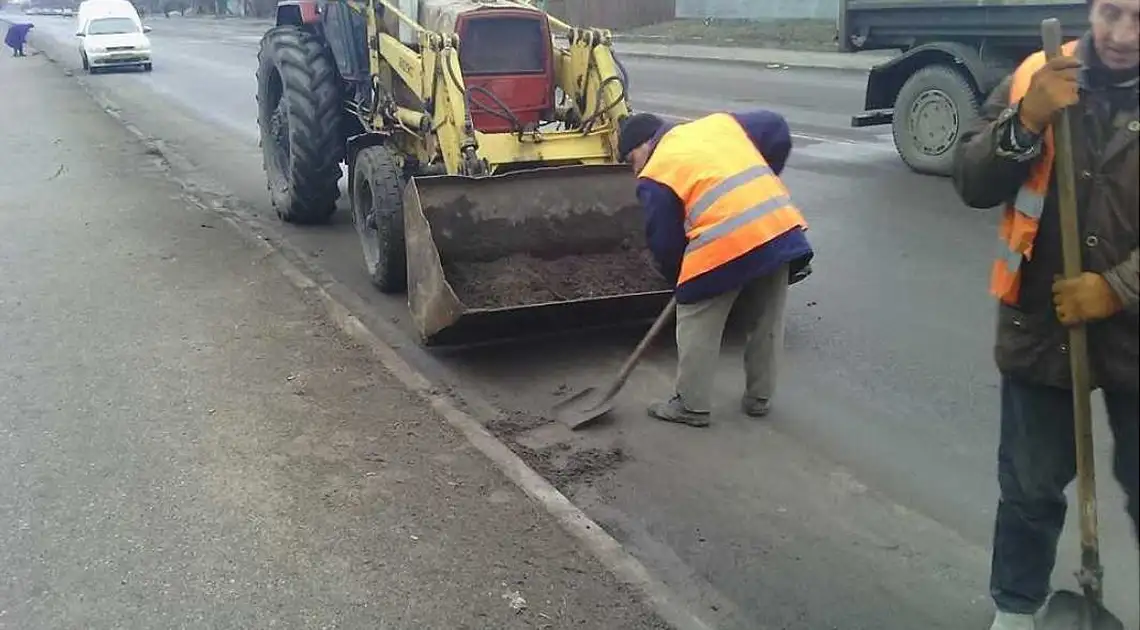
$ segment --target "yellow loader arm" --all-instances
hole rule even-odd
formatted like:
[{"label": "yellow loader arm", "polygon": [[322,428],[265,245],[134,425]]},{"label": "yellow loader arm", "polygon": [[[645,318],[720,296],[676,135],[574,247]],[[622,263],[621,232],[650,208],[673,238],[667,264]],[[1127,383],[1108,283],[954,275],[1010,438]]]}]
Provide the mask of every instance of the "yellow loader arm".
[{"label": "yellow loader arm", "polygon": [[[551,166],[617,163],[617,137],[619,121],[630,114],[624,79],[611,50],[611,37],[609,31],[571,27],[547,15],[548,23],[565,34],[567,46],[559,49],[551,39],[554,82],[572,105],[558,112],[562,130],[529,129],[522,133],[483,133],[474,128],[468,107],[467,90],[459,58],[460,38],[455,34],[428,30],[387,0],[349,3],[367,17],[369,61],[374,85],[391,85],[393,76],[400,78],[421,102],[432,104],[431,114],[388,102],[369,114],[365,127],[394,133],[406,154],[415,156],[422,164],[442,162],[441,174],[477,176],[507,171],[512,165],[540,163]],[[377,12],[382,7],[415,31],[419,50],[415,50],[381,28]]]}]

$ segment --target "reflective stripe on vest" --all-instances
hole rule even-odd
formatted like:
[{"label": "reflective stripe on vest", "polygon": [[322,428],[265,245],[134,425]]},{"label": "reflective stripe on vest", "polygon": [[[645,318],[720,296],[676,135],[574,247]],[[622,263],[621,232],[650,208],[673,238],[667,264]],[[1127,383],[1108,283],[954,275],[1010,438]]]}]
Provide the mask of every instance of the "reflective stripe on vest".
[{"label": "reflective stripe on vest", "polygon": [[683,203],[685,209],[684,224],[688,242],[682,262],[679,284],[731,261],[798,226],[807,228],[806,222],[792,203],[787,190],[743,129],[730,114],[715,114],[673,127],[662,137],[639,175],[669,187]]},{"label": "reflective stripe on vest", "polygon": [[685,222],[686,230],[691,229],[701,216],[718,200],[731,191],[743,185],[766,176],[775,174],[767,164],[750,167],[744,171],[728,177],[705,192],[686,213]]},{"label": "reflective stripe on vest", "polygon": [[[1054,150],[1052,128],[1047,128],[1043,135],[1042,151],[1032,166],[1028,177],[1021,187],[1012,203],[1005,204],[999,228],[999,253],[992,267],[990,287],[990,293],[1004,302],[1013,305],[1017,304],[1019,296],[1022,260],[1031,258],[1033,245],[1048,193],[1053,166]],[[1010,105],[1018,103],[1028,91],[1034,74],[1047,63],[1044,52],[1037,52],[1026,59],[1013,74],[1010,89]],[[1066,43],[1062,49],[1063,55],[1072,56],[1077,50],[1078,41]]]}]

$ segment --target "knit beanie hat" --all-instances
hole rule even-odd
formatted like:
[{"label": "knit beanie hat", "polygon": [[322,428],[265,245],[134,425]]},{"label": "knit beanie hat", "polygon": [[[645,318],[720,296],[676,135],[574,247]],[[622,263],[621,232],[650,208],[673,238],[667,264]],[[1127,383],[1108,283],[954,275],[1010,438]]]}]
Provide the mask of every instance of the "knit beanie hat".
[{"label": "knit beanie hat", "polygon": [[630,152],[647,141],[651,140],[664,124],[660,118],[650,113],[638,113],[627,118],[621,123],[618,146],[619,160],[626,161]]}]

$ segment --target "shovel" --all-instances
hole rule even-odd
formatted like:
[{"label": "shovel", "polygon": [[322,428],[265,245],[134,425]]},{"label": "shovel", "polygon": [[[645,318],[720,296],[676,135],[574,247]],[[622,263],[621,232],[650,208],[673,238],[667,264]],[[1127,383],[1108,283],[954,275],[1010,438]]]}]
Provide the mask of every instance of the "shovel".
[{"label": "shovel", "polygon": [[[1069,351],[1072,380],[1081,552],[1081,570],[1076,574],[1083,593],[1059,590],[1049,599],[1038,630],[1123,630],[1124,624],[1102,606],[1102,585],[1103,567],[1100,563],[1091,411],[1089,359],[1086,328],[1082,325],[1069,328]],[[1078,278],[1082,270],[1070,121],[1068,110],[1062,110],[1053,124],[1055,159],[1064,272],[1066,278]],[[1046,19],[1041,24],[1043,45],[1046,57],[1052,59],[1061,54],[1062,35],[1061,24],[1057,19]]]},{"label": "shovel", "polygon": [[650,344],[657,336],[673,314],[676,308],[676,301],[674,297],[668,303],[635,349],[625,362],[618,374],[606,388],[601,390],[592,386],[558,403],[553,409],[555,418],[571,429],[575,430],[602,417],[612,409],[615,397],[627,381],[629,376]]}]

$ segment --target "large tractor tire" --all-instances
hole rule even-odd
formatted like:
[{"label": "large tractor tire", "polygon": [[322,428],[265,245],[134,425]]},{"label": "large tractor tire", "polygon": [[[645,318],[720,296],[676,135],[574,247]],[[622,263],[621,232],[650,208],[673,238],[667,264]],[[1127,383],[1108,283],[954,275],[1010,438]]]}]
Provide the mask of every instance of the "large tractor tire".
[{"label": "large tractor tire", "polygon": [[334,212],[339,194],[340,165],[344,157],[344,139],[341,132],[343,103],[340,79],[335,63],[320,37],[294,26],[278,26],[268,31],[262,38],[258,55],[258,120],[263,158],[272,203],[279,217],[288,223],[313,224],[326,222]]},{"label": "large tractor tire", "polygon": [[975,121],[979,111],[978,97],[968,80],[959,72],[948,66],[936,65],[926,67],[913,74],[904,84],[896,98],[893,120],[893,135],[896,148],[904,161],[911,169],[919,173],[942,176],[951,176],[954,159],[954,149],[963,131]]},{"label": "large tractor tire", "polygon": [[362,148],[354,159],[351,195],[353,222],[360,239],[367,270],[374,285],[384,293],[400,293],[407,289],[407,267],[403,209],[403,191],[405,183],[401,166],[392,150],[382,145]]}]

